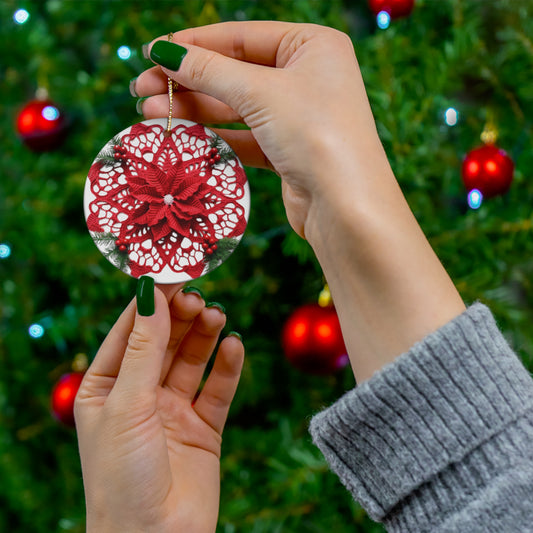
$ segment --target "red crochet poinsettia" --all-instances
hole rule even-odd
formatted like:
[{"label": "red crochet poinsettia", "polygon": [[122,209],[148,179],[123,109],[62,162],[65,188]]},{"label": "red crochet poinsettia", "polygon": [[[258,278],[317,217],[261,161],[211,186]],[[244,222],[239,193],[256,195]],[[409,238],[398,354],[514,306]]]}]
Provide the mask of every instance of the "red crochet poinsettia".
[{"label": "red crochet poinsettia", "polygon": [[111,236],[120,252],[127,254],[127,262],[132,276],[137,277],[147,273],[160,273],[166,266],[173,272],[186,274],[193,279],[203,274],[206,267],[206,254],[213,253],[217,242],[223,239],[240,237],[246,228],[245,209],[239,202],[245,194],[246,175],[238,160],[221,139],[211,134],[202,125],[187,125],[180,123],[167,135],[162,125],[138,123],[113,146],[113,154],[101,156],[92,166],[88,176],[94,197],[90,203],[87,224],[90,231]]}]

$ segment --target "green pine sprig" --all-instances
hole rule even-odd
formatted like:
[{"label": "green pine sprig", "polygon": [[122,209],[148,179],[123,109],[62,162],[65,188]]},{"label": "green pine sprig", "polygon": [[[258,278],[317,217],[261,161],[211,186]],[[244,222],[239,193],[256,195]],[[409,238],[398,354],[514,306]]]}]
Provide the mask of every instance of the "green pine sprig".
[{"label": "green pine sprig", "polygon": [[129,259],[127,251],[120,251],[116,244],[117,237],[111,233],[105,233],[91,232],[91,234],[95,243],[106,259],[119,269],[123,271],[129,266]]},{"label": "green pine sprig", "polygon": [[95,160],[103,164],[114,165],[121,165],[123,161],[120,159],[115,159],[115,146],[122,146],[122,138],[118,135],[112,138],[98,154]]},{"label": "green pine sprig", "polygon": [[239,243],[239,239],[233,238],[223,238],[216,242],[218,248],[211,254],[205,254],[204,259],[208,269],[208,272],[213,270],[222,264],[231,254],[235,249]]},{"label": "green pine sprig", "polygon": [[215,165],[228,162],[236,159],[236,154],[219,136],[211,138],[210,149],[216,149],[220,156],[220,160],[215,163]]}]

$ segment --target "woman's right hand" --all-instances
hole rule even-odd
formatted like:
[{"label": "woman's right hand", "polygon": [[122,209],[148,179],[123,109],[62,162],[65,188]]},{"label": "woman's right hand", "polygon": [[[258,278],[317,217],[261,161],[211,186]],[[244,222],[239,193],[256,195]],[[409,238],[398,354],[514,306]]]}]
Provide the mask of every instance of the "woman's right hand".
[{"label": "woman's right hand", "polygon": [[[140,96],[153,96],[142,103],[142,112],[147,119],[168,115],[167,75],[187,89],[175,93],[173,115],[203,123],[217,123],[244,122],[251,130],[216,130],[232,147],[245,165],[272,168],[282,178],[283,197],[289,221],[297,233],[309,239],[313,233],[312,223],[319,220],[309,212],[323,209],[323,200],[334,205],[346,197],[347,188],[356,191],[358,176],[392,174],[379,140],[352,44],[347,35],[333,29],[316,25],[260,21],[225,23],[190,29],[174,33],[173,40],[184,48],[166,42],[168,38],[163,36],[151,56],[164,68],[154,67],[144,72],[136,79],[135,92]],[[164,55],[171,58],[171,63],[166,62]],[[169,64],[173,70],[164,67],[164,63]],[[151,52],[156,40],[149,45]]]},{"label": "woman's right hand", "polygon": [[202,123],[244,122],[250,130],[218,130],[246,165],[273,168],[282,179],[283,198],[288,219],[294,229],[310,243],[321,265],[330,288],[340,320],[344,339],[357,381],[364,380],[429,333],[436,330],[464,310],[464,304],[421,230],[396,181],[379,138],[351,41],[346,35],[333,29],[314,25],[263,21],[224,23],[181,31],[173,34],[173,44],[162,37],[148,46],[150,57],[160,65],[141,74],[134,87],[139,96],[153,96],[144,101],[142,109],[146,118],[163,117],[168,115],[167,75],[187,89],[176,93],[174,115]]}]

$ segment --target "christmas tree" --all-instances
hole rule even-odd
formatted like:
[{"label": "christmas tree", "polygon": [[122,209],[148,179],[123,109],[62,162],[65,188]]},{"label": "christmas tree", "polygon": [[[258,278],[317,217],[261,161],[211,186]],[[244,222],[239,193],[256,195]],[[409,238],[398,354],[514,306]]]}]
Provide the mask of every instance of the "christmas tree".
[{"label": "christmas tree", "polygon": [[[93,357],[108,330],[135,292],[135,282],[104,259],[88,234],[83,213],[83,189],[89,167],[102,146],[119,131],[140,120],[128,90],[129,80],[151,65],[141,55],[141,45],[160,35],[188,27],[228,20],[272,19],[325,24],[349,33],[353,41],[382,140],[406,199],[467,304],[479,300],[490,306],[509,341],[529,368],[533,370],[532,216],[529,201],[533,186],[527,172],[533,167],[533,85],[529,79],[533,60],[533,0],[417,0],[411,13],[396,17],[387,12],[373,13],[367,0],[348,0],[277,2],[248,0],[122,1],[5,0],[0,4],[2,52],[0,63],[3,99],[0,114],[2,146],[2,177],[0,187],[0,531],[22,532],[85,531],[85,509],[75,431],[51,415],[51,391],[62,375],[71,372],[76,353]],[[219,532],[313,532],[384,531],[369,519],[327,467],[319,451],[312,445],[307,429],[309,417],[355,385],[349,368],[325,375],[310,375],[291,365],[283,353],[280,333],[291,312],[316,299],[325,282],[310,247],[290,230],[281,200],[279,178],[266,171],[247,169],[252,199],[249,225],[239,247],[223,266],[194,282],[210,299],[224,303],[228,313],[227,329],[242,332],[248,357],[224,436]],[[461,177],[463,158],[483,143],[479,136],[485,131],[484,142],[504,150],[515,168],[508,192],[482,198],[483,185],[469,196]]]}]

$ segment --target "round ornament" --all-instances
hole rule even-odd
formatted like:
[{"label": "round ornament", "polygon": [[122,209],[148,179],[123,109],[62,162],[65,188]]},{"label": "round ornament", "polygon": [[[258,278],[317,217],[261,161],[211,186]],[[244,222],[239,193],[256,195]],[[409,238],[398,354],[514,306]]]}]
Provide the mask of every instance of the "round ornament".
[{"label": "round ornament", "polygon": [[392,19],[404,17],[410,15],[414,6],[415,0],[369,0],[369,7],[376,17],[379,13],[384,12],[388,13]]},{"label": "round ornament", "polygon": [[295,310],[290,316],[284,326],[282,334],[282,343],[285,355],[291,364],[297,368],[307,373],[321,375],[334,373],[348,364],[348,358],[337,314],[333,306],[323,307],[317,304],[307,304]]},{"label": "round ornament", "polygon": [[148,274],[158,283],[178,283],[197,278],[213,270],[229,257],[244,234],[250,210],[250,192],[243,166],[228,144],[212,131],[196,123],[180,119],[153,119],[141,122],[124,130],[106,144],[92,164],[85,184],[84,207],[88,229],[97,247],[110,262],[124,272],[136,278]]},{"label": "round ornament", "polygon": [[505,151],[492,144],[487,144],[470,151],[466,156],[462,165],[462,177],[464,185],[469,192],[475,189],[481,192],[484,198],[488,198],[506,193],[510,186],[513,178],[514,164],[512,160]]},{"label": "round ornament", "polygon": [[80,372],[72,372],[62,376],[53,388],[51,398],[51,405],[53,414],[58,420],[67,425],[74,426],[74,401],[82,381],[84,373]]},{"label": "round ornament", "polygon": [[44,151],[56,149],[63,142],[66,131],[66,124],[65,117],[56,105],[51,101],[47,99],[37,99],[31,101],[23,107],[17,117],[16,124],[17,132],[20,137],[26,146],[35,151]]}]

